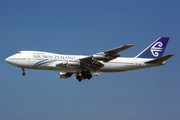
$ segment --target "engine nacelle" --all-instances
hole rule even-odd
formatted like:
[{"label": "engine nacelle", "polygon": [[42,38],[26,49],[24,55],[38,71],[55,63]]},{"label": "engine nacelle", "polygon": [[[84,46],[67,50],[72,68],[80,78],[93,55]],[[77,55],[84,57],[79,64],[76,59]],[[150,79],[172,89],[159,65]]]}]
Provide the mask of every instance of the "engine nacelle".
[{"label": "engine nacelle", "polygon": [[92,56],[93,60],[101,61],[105,61],[106,60],[106,56],[105,55],[97,54],[93,54]]},{"label": "engine nacelle", "polygon": [[68,78],[72,76],[72,73],[59,72],[59,78]]},{"label": "engine nacelle", "polygon": [[80,67],[80,63],[79,62],[69,61],[67,63],[67,67],[75,68],[73,67],[78,68]]},{"label": "engine nacelle", "polygon": [[66,62],[59,64],[65,66],[66,67],[75,68],[79,68],[81,66],[80,62],[74,61],[66,61]]},{"label": "engine nacelle", "polygon": [[93,54],[92,57],[93,60],[102,61],[107,62],[118,57],[120,57],[120,55],[111,53],[106,53],[108,54],[104,53],[100,53],[102,54]]}]

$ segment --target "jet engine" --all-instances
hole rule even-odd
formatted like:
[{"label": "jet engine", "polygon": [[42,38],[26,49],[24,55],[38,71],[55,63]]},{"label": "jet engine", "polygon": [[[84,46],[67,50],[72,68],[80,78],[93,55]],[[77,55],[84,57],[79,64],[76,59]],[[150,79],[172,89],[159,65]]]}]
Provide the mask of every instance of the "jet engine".
[{"label": "jet engine", "polygon": [[61,67],[61,66],[73,68],[79,68],[81,66],[80,62],[74,61],[68,61],[64,62],[60,64],[56,65],[60,67]]},{"label": "jet engine", "polygon": [[68,61],[67,63],[67,67],[72,67],[72,68],[76,67],[76,68],[80,67],[80,62],[72,61]]},{"label": "jet engine", "polygon": [[72,76],[72,73],[68,73],[67,71],[67,73],[63,72],[59,72],[59,78],[68,78]]},{"label": "jet engine", "polygon": [[106,56],[101,54],[93,54],[92,56],[93,60],[101,61],[105,61],[106,60]]},{"label": "jet engine", "polygon": [[112,53],[107,53],[109,54],[103,53],[99,53],[101,54],[94,54],[92,55],[92,59],[98,61],[102,61],[107,62],[118,57],[120,57],[120,55]]}]

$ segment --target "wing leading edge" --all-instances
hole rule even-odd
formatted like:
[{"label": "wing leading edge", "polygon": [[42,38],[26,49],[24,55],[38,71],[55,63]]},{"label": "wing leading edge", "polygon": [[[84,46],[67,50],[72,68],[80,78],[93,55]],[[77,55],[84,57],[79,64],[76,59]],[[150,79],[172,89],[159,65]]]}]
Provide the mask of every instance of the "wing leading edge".
[{"label": "wing leading edge", "polygon": [[124,50],[134,46],[133,44],[127,44],[122,46],[109,50],[108,50],[103,53],[107,53],[105,54],[110,53],[118,53]]}]

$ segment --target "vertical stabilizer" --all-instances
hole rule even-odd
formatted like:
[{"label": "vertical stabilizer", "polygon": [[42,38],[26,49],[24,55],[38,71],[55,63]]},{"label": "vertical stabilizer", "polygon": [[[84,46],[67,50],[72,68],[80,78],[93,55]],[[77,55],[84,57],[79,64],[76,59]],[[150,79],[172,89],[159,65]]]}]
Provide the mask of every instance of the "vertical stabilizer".
[{"label": "vertical stabilizer", "polygon": [[138,58],[157,58],[162,57],[163,54],[165,50],[167,44],[169,40],[169,37],[161,37],[159,38],[145,49],[135,57]]}]

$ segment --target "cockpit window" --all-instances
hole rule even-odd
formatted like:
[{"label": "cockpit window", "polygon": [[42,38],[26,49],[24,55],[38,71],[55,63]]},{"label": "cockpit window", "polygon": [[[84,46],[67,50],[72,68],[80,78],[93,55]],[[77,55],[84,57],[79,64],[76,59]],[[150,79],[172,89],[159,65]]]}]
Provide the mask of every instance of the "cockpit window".
[{"label": "cockpit window", "polygon": [[18,53],[17,51],[17,54],[21,54],[20,50]]}]

